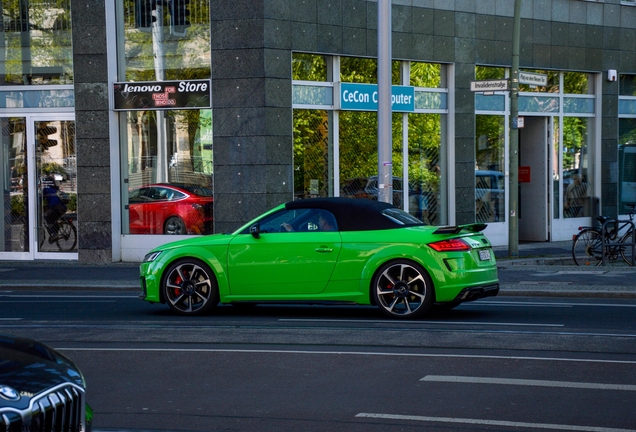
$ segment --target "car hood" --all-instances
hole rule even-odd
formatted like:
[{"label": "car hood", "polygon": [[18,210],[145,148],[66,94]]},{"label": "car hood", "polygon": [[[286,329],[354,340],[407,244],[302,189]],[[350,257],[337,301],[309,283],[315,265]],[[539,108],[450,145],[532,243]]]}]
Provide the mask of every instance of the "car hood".
[{"label": "car hood", "polygon": [[[0,335],[0,406],[21,409],[28,407],[31,398],[43,391],[60,384],[69,383],[75,384],[85,388],[84,381],[80,371],[68,358],[44,344],[30,339]],[[13,391],[17,392],[21,396],[16,400],[9,400]]]}]

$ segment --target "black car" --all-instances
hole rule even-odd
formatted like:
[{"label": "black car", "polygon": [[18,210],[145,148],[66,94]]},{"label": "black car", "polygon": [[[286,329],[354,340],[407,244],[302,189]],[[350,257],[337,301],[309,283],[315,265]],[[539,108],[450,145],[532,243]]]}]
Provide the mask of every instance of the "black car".
[{"label": "black car", "polygon": [[85,401],[85,382],[81,373],[71,360],[44,344],[30,339],[0,335],[0,431],[62,432],[91,431],[92,411]]}]

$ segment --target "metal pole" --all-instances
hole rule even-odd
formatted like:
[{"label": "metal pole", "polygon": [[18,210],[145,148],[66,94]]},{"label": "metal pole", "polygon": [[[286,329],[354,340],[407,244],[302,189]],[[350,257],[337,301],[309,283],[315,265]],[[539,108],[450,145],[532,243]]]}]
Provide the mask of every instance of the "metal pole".
[{"label": "metal pole", "polygon": [[509,257],[518,257],[518,177],[519,154],[518,131],[517,125],[518,115],[519,70],[520,36],[520,13],[522,0],[515,0],[514,13],[512,49],[511,87],[510,94],[510,122],[509,129],[510,133],[509,156],[509,205],[510,209],[509,220]]},{"label": "metal pole", "polygon": [[392,120],[391,87],[392,81],[391,77],[392,45],[391,22],[391,0],[378,0],[378,189],[378,201],[392,203]]}]

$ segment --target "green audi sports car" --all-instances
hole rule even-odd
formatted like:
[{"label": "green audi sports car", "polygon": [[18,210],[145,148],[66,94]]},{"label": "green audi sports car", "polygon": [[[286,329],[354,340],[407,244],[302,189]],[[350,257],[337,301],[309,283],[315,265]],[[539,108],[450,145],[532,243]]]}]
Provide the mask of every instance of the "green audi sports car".
[{"label": "green audi sports car", "polygon": [[224,304],[297,302],[375,305],[387,316],[399,318],[412,318],[424,316],[432,307],[451,308],[463,302],[496,295],[499,289],[495,259],[490,242],[481,232],[486,224],[443,227],[426,226],[409,214],[387,203],[362,199],[340,198],[318,198],[288,202],[272,209],[230,234],[220,234],[198,237],[169,243],[154,249],[146,255],[140,267],[142,292],[140,297],[148,302],[165,303],[177,314],[196,315],[207,313],[220,303]]}]

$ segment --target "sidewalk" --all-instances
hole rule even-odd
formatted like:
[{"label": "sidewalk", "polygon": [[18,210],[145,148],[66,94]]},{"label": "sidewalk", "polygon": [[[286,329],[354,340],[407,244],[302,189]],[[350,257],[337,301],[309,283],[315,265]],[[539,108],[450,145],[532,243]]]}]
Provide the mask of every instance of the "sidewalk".
[{"label": "sidewalk", "polygon": [[[636,285],[633,281],[636,272],[636,268],[622,264],[602,267],[579,267],[574,264],[571,254],[571,241],[547,243],[520,243],[518,249],[518,257],[508,257],[508,246],[499,246],[493,248],[498,263],[500,282],[500,295],[538,295],[594,297],[636,298]],[[132,294],[140,292],[139,273],[139,263],[84,264],[76,262],[60,261],[0,261],[0,291],[33,290],[105,290],[127,291]]]}]

